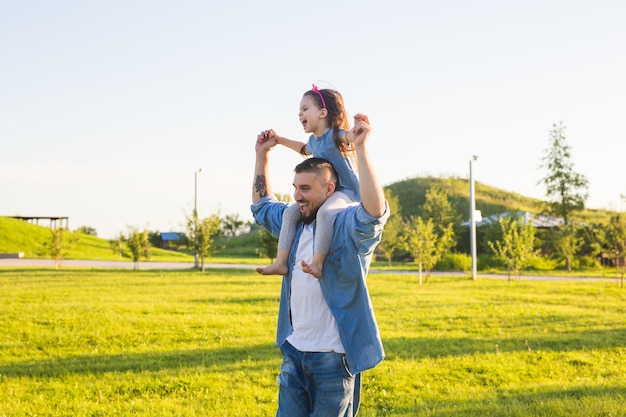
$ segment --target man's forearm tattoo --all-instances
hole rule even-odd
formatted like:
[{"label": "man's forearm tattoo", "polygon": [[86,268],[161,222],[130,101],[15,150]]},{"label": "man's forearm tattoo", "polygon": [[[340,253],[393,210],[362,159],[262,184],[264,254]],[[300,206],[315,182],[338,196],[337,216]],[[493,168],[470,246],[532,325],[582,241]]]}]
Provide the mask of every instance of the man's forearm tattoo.
[{"label": "man's forearm tattoo", "polygon": [[254,185],[255,189],[255,192],[259,194],[260,197],[264,197],[267,196],[267,192],[266,177],[263,175],[257,175],[256,178]]}]

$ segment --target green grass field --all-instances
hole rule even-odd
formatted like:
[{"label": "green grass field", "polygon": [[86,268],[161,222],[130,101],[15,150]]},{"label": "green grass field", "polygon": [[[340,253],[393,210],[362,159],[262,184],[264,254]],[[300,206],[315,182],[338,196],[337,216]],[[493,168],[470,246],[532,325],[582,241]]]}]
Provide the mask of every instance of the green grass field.
[{"label": "green grass field", "polygon": [[[273,344],[280,283],[280,277],[268,277],[244,270],[174,271],[134,271],[71,269],[0,269],[0,416],[274,416],[277,396],[276,378],[281,356]],[[406,274],[376,274],[369,276],[370,289],[388,358],[375,369],[364,373],[364,396],[360,416],[626,416],[626,292],[613,282],[514,282],[432,277],[427,285],[417,285],[415,276]]]}]

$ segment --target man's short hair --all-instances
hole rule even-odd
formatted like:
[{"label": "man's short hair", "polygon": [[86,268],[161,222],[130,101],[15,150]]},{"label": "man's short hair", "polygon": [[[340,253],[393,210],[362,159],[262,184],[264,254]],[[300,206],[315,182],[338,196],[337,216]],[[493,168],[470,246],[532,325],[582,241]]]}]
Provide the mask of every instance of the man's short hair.
[{"label": "man's short hair", "polygon": [[311,157],[298,164],[295,168],[295,173],[312,172],[321,175],[325,171],[330,171],[331,176],[330,180],[338,187],[338,175],[334,167],[330,162],[325,159],[316,157]]}]

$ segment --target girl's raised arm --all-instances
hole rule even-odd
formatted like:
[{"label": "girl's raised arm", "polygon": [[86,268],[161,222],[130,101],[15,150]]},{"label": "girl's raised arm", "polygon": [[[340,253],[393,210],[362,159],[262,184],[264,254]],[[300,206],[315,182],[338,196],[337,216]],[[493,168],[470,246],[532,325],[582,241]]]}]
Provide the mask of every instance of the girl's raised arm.
[{"label": "girl's raised arm", "polygon": [[306,150],[306,143],[301,141],[294,140],[280,136],[274,130],[270,130],[268,134],[275,139],[277,143],[290,149],[296,152],[306,156],[311,155]]}]

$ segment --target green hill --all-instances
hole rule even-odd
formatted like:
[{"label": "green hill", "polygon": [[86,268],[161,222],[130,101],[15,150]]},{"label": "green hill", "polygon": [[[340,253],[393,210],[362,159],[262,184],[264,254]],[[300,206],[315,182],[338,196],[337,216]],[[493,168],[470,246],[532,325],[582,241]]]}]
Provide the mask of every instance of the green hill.
[{"label": "green hill", "polygon": [[[24,253],[24,258],[51,258],[44,252],[44,242],[51,241],[51,229],[24,221],[7,217],[0,217],[0,253]],[[69,249],[68,254],[64,259],[119,260],[119,256],[113,252],[107,240],[81,233],[75,232],[70,233],[76,240]],[[169,251],[152,247],[152,260],[183,261],[193,261],[193,257],[189,253]]]},{"label": "green hill", "polygon": [[[403,218],[407,218],[411,215],[421,215],[421,209],[425,202],[426,190],[432,187],[438,187],[446,193],[452,206],[460,216],[461,219],[469,220],[469,180],[457,178],[445,178],[427,177],[410,179],[394,183],[386,187],[392,191],[398,198],[401,206]],[[542,200],[526,197],[519,194],[506,191],[477,182],[475,182],[475,197],[476,209],[481,211],[483,217],[500,214],[504,212],[525,211],[537,214],[541,213],[546,203]],[[610,217],[612,212],[606,210],[586,209],[578,215],[581,221],[605,223]]]}]

